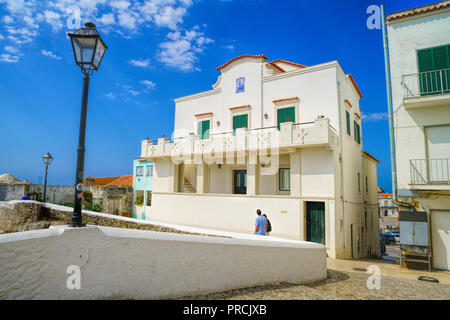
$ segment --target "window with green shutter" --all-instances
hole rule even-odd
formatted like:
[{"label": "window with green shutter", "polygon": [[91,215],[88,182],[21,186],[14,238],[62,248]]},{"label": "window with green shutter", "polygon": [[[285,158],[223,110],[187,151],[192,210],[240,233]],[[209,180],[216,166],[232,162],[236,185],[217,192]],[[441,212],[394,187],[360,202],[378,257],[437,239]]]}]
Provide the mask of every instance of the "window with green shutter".
[{"label": "window with green shutter", "polygon": [[280,129],[280,125],[281,123],[290,122],[295,122],[295,107],[288,107],[286,108],[281,108],[277,110],[277,127],[279,131]]},{"label": "window with green shutter", "polygon": [[354,137],[355,141],[359,144],[361,143],[361,138],[360,127],[358,123],[357,123],[355,119],[354,122]]},{"label": "window with green shutter", "polygon": [[200,138],[201,139],[209,139],[210,133],[210,120],[206,120],[202,121],[198,121],[198,135]]},{"label": "window with green shutter", "polygon": [[351,132],[350,119],[350,114],[347,110],[346,113],[346,121],[347,133],[350,137],[351,136]]},{"label": "window with green shutter", "polygon": [[419,81],[420,91],[421,95],[428,95],[442,93],[450,93],[450,45],[443,46],[419,50],[417,52],[418,59]]},{"label": "window with green shutter", "polygon": [[240,115],[237,115],[233,116],[233,135],[237,134],[236,133],[236,129],[241,128],[248,128],[248,114],[244,114]]}]

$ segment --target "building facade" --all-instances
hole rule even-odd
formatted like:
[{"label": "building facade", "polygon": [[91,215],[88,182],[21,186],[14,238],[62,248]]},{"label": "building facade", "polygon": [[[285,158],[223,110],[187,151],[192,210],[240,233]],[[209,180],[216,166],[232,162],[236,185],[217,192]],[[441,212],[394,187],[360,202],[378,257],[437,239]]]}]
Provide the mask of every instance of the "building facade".
[{"label": "building facade", "polygon": [[143,140],[140,160],[154,161],[153,188],[151,206],[143,206],[145,217],[153,220],[239,232],[253,232],[257,208],[267,214],[273,229],[270,235],[323,243],[327,248],[328,256],[336,258],[353,258],[379,255],[377,189],[377,159],[362,151],[361,114],[359,102],[362,95],[351,75],[346,75],[336,61],[307,67],[303,65],[283,60],[268,61],[266,56],[245,55],[233,59],[217,68],[221,73],[211,90],[175,99],[175,124],[172,139],[161,138],[157,141]]},{"label": "building facade", "polygon": [[428,217],[433,266],[442,269],[450,269],[450,0],[437,3],[392,14],[387,17],[394,120],[398,190],[400,200],[414,205],[416,211],[428,211]]},{"label": "building facade", "polygon": [[154,166],[152,161],[139,160],[134,160],[133,167],[133,208],[132,217],[140,219],[146,219],[144,207],[150,207],[152,198],[153,172]]},{"label": "building facade", "polygon": [[378,189],[378,204],[380,212],[380,217],[383,216],[388,216],[397,215],[398,213],[398,206],[395,204],[392,193],[387,193],[383,190],[379,188]]}]

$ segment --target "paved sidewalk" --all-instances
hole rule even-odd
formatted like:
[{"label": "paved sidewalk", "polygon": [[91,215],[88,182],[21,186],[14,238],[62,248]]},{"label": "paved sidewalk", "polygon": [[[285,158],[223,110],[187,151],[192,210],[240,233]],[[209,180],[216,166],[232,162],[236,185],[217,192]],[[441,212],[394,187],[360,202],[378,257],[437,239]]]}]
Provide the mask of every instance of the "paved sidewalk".
[{"label": "paved sidewalk", "polygon": [[[342,260],[328,259],[328,279],[304,285],[298,285],[286,283],[242,289],[200,296],[181,298],[185,299],[239,299],[290,300],[294,299],[311,300],[336,299],[341,300],[346,299],[357,300],[378,299],[396,300],[437,299],[450,300],[450,271],[439,271],[431,272],[418,270],[404,269],[398,265],[380,260]],[[364,270],[371,265],[380,266],[381,276],[381,289],[367,289],[367,280],[370,275]],[[438,279],[440,283],[433,283],[418,280],[418,276],[430,276]]]}]

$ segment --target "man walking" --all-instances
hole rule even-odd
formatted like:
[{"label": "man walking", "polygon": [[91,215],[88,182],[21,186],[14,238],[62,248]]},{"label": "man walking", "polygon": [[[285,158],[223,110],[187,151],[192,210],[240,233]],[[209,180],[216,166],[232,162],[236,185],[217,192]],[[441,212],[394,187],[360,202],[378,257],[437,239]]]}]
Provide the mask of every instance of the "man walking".
[{"label": "man walking", "polygon": [[257,215],[258,215],[255,222],[255,229],[254,233],[258,235],[265,235],[267,230],[267,227],[268,223],[266,218],[262,215],[261,214],[261,210],[259,209],[257,209]]}]

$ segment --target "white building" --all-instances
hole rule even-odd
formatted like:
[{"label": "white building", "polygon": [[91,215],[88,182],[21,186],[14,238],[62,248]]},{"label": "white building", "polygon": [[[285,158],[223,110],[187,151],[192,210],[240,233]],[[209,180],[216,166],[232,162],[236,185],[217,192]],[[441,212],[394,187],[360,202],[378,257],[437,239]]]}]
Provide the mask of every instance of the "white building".
[{"label": "white building", "polygon": [[429,216],[433,265],[435,268],[450,269],[450,263],[450,0],[392,14],[387,17],[388,25],[389,47],[396,149],[398,193],[402,201],[413,203],[417,211],[427,211]]},{"label": "white building", "polygon": [[140,208],[148,219],[239,232],[252,232],[258,207],[269,216],[273,230],[271,235],[323,243],[330,257],[343,258],[374,256],[379,255],[377,192],[377,159],[362,151],[361,116],[359,100],[362,96],[352,76],[345,74],[336,61],[307,67],[303,65],[282,60],[268,62],[265,56],[244,55],[233,59],[217,68],[221,73],[211,90],[176,99],[174,139],[159,138],[157,142],[146,140],[142,142],[141,160],[153,161],[155,165],[151,206]]},{"label": "white building", "polygon": [[398,213],[398,206],[395,204],[392,193],[387,193],[383,190],[379,188],[378,189],[378,202],[380,213],[380,217],[384,216],[388,216],[397,215]]}]

